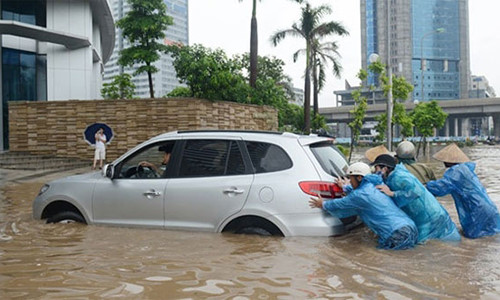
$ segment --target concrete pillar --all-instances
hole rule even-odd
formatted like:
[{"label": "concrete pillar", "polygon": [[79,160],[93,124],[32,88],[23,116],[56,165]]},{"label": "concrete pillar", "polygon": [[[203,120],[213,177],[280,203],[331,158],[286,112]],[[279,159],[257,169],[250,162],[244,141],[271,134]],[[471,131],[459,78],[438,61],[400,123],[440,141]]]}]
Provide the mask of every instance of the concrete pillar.
[{"label": "concrete pillar", "polygon": [[462,136],[466,137],[470,137],[469,122],[469,118],[463,118],[462,121],[462,127],[461,125],[462,131]]},{"label": "concrete pillar", "polygon": [[489,117],[484,117],[482,118],[481,119],[481,135],[484,136],[488,136],[489,134]]},{"label": "concrete pillar", "polygon": [[449,137],[450,136],[449,131],[450,127],[449,124],[451,120],[449,119],[447,119],[445,123],[445,137]]},{"label": "concrete pillar", "polygon": [[459,135],[458,130],[458,118],[454,118],[454,136],[458,136]]},{"label": "concrete pillar", "polygon": [[494,135],[496,138],[500,137],[500,114],[495,114],[491,117],[493,117],[493,121]]},{"label": "concrete pillar", "polygon": [[[0,64],[0,151],[6,150],[5,147],[4,143],[4,139],[6,135],[8,133],[3,131],[8,129],[3,127],[3,116],[4,115],[3,110],[3,90],[2,81],[3,83],[2,74],[3,63],[1,61]],[[2,51],[2,38],[0,35],[0,58],[4,57],[3,56]],[[1,8],[1,2],[0,4],[0,10]]]}]

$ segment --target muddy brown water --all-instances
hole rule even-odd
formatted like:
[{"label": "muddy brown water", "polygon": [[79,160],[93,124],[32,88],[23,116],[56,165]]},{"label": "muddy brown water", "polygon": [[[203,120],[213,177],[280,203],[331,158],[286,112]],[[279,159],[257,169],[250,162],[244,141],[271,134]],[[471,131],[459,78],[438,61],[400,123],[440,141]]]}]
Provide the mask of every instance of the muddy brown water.
[{"label": "muddy brown water", "polygon": [[[500,235],[473,240],[463,238],[459,243],[430,242],[407,251],[376,250],[376,238],[367,228],[361,227],[341,237],[290,237],[285,238],[96,226],[88,226],[77,224],[46,224],[31,218],[31,203],[43,183],[47,181],[75,171],[27,179],[16,179],[0,170],[0,181],[3,185],[0,196],[0,299],[93,299],[110,298],[133,299],[401,299],[498,299],[500,295]],[[477,173],[495,203],[500,206],[500,146],[476,146],[464,150],[477,164]],[[457,214],[451,197],[439,198],[458,226]],[[431,159],[430,163],[439,175],[445,170],[440,164]],[[361,158],[361,153],[357,153],[353,160]]]}]

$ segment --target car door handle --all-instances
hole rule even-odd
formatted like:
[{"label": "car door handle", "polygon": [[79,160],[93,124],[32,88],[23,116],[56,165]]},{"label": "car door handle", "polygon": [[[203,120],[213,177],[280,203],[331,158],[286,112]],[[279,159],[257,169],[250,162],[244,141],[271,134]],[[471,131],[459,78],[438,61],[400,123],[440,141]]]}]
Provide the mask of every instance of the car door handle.
[{"label": "car door handle", "polygon": [[240,189],[234,188],[229,188],[222,191],[226,194],[232,193],[237,194],[243,194],[244,192],[245,191]]},{"label": "car door handle", "polygon": [[153,190],[151,190],[146,192],[145,191],[144,195],[149,198],[161,196],[161,192]]}]

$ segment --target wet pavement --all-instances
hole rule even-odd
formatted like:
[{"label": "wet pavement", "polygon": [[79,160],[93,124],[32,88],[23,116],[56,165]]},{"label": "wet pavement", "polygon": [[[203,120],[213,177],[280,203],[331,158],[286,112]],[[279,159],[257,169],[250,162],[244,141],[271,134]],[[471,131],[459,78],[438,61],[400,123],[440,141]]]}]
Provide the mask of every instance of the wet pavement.
[{"label": "wet pavement", "polygon": [[[367,228],[361,227],[341,237],[297,237],[285,238],[96,226],[87,226],[79,224],[46,224],[31,218],[31,204],[39,189],[45,182],[62,176],[89,171],[78,169],[55,173],[37,175],[27,171],[0,170],[0,295],[0,299],[93,299],[110,298],[133,299],[402,299],[498,299],[500,295],[500,235],[474,240],[464,238],[458,243],[431,242],[406,251],[376,250],[376,238]],[[500,146],[478,146],[463,149],[477,164],[476,172],[495,203],[500,206]],[[458,226],[457,214],[451,197],[439,198]],[[445,170],[439,162],[429,161],[439,176]],[[358,152],[353,161],[362,157]]]}]

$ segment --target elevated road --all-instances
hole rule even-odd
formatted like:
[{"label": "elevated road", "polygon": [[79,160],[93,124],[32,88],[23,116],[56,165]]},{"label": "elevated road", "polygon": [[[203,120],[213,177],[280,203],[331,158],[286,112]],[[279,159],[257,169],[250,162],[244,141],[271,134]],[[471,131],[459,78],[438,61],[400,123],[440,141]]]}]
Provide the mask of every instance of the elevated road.
[{"label": "elevated road", "polygon": [[[479,99],[466,99],[454,100],[438,101],[440,108],[451,117],[479,117],[492,116],[496,114],[500,114],[500,98],[481,98]],[[353,119],[353,115],[351,111],[355,107],[351,106],[341,106],[337,107],[328,107],[320,108],[319,113],[324,116],[328,123],[334,122],[345,123],[351,122]],[[386,104],[376,104],[374,105],[368,105],[366,116],[366,120],[369,121],[374,120],[374,117],[378,115],[386,112]],[[410,111],[414,109],[415,105],[414,103],[405,103],[406,110]]]},{"label": "elevated road", "polygon": [[[495,136],[500,137],[500,98],[495,98],[462,99],[456,100],[446,100],[438,101],[439,105],[448,116],[448,121],[445,126],[447,127],[457,127],[458,119],[466,127],[468,118],[475,118],[492,116],[494,125]],[[327,123],[350,123],[353,119],[353,115],[351,111],[355,107],[351,106],[341,106],[337,107],[324,107],[319,110],[320,114],[325,117]],[[376,116],[386,112],[386,104],[376,104],[374,105],[368,105],[365,121],[374,121]],[[415,107],[415,103],[405,103],[406,110],[410,111]],[[455,136],[459,129],[455,128]],[[449,122],[453,120],[455,124]]]}]

